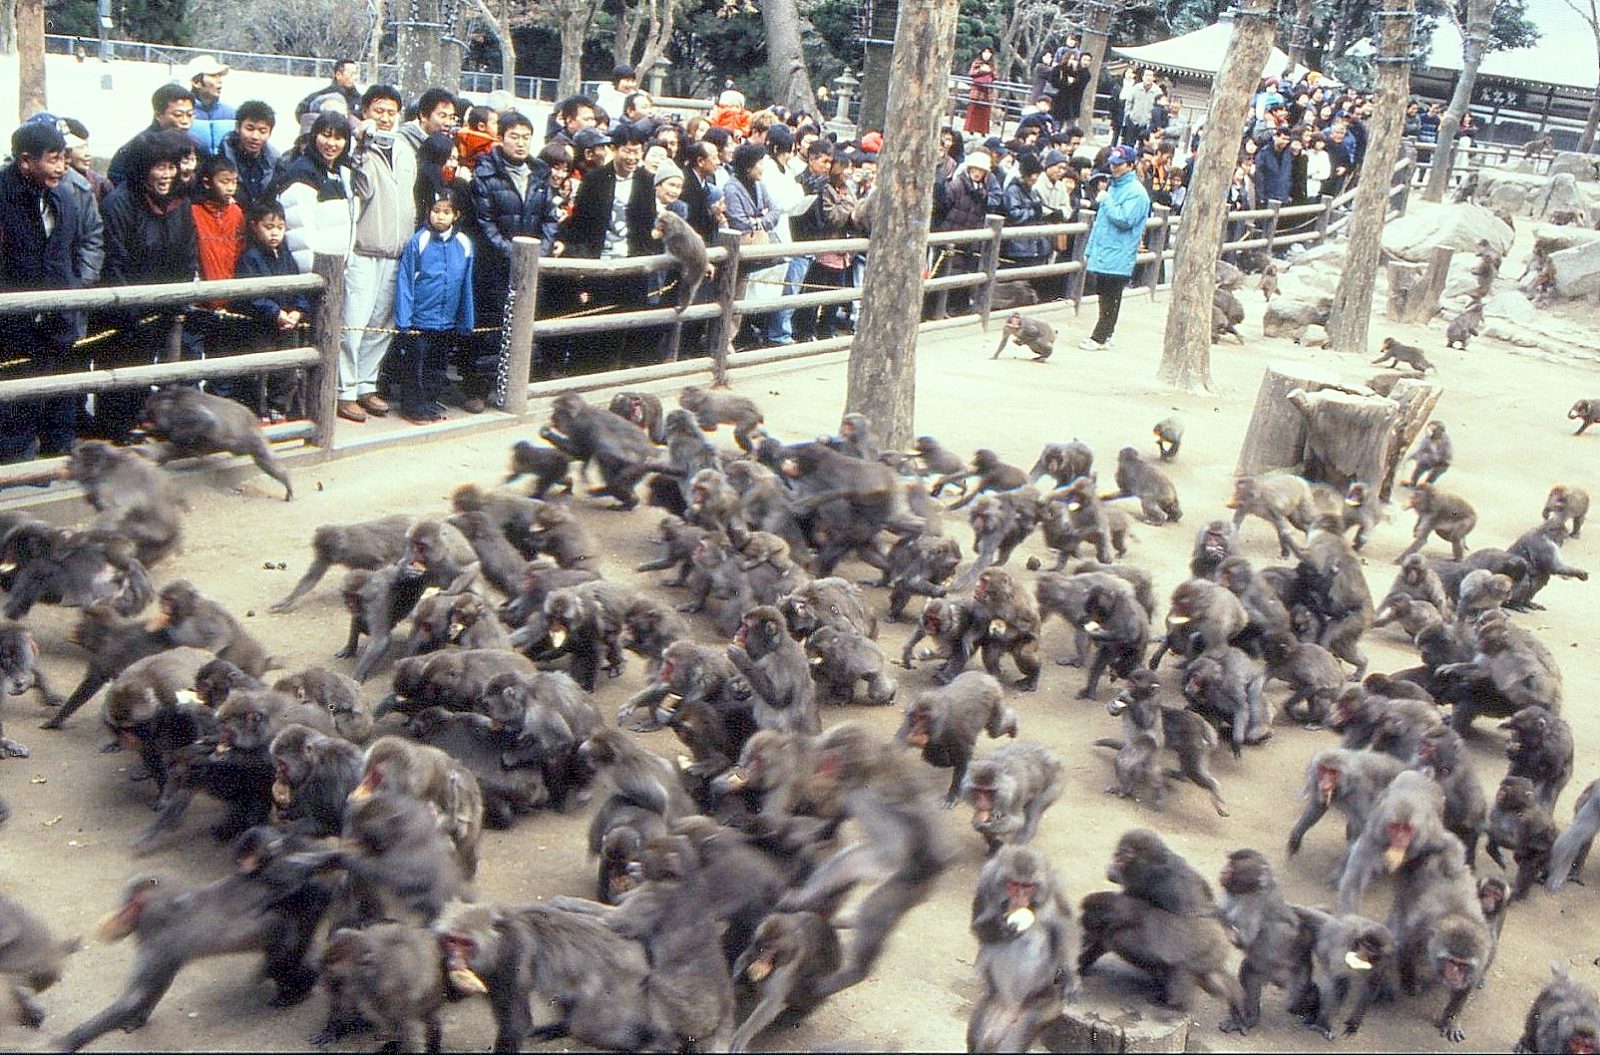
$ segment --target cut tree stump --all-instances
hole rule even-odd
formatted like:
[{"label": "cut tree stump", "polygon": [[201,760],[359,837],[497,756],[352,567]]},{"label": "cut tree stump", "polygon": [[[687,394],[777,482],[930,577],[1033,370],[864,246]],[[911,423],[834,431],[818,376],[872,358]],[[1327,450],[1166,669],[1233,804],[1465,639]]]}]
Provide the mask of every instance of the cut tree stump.
[{"label": "cut tree stump", "polygon": [[1390,464],[1390,454],[1396,444],[1395,428],[1399,407],[1394,401],[1374,394],[1359,394],[1327,389],[1315,392],[1297,390],[1288,394],[1287,401],[1304,416],[1307,429],[1303,475],[1310,481],[1328,483],[1342,493],[1353,481],[1382,482]]},{"label": "cut tree stump", "polygon": [[1288,394],[1297,389],[1313,392],[1328,389],[1365,393],[1370,390],[1358,383],[1351,383],[1334,372],[1303,364],[1269,363],[1265,371],[1235,472],[1239,476],[1257,475],[1273,469],[1290,469],[1297,472],[1305,459],[1306,423],[1304,416],[1287,401]]},{"label": "cut tree stump", "polygon": [[1404,310],[1397,321],[1424,324],[1438,312],[1454,251],[1448,247],[1436,246],[1424,268],[1420,280],[1405,299]]},{"label": "cut tree stump", "polygon": [[1425,278],[1426,264],[1402,261],[1392,261],[1387,264],[1387,289],[1386,313],[1391,320],[1401,321],[1407,318],[1413,302],[1420,298]]},{"label": "cut tree stump", "polygon": [[1388,460],[1379,496],[1384,502],[1389,500],[1394,481],[1401,470],[1405,457],[1415,444],[1433,415],[1443,391],[1435,382],[1404,376],[1398,378],[1390,391],[1384,394],[1398,406],[1395,428],[1395,441]]}]

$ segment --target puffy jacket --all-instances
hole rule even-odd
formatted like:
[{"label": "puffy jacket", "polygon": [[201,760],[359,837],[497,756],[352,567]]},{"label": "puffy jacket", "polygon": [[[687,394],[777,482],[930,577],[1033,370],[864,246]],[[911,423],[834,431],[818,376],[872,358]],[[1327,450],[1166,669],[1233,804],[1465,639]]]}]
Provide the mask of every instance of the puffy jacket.
[{"label": "puffy jacket", "polygon": [[1144,224],[1151,212],[1150,196],[1131,169],[1110,182],[1104,197],[1099,204],[1086,248],[1086,265],[1088,270],[1102,274],[1131,276],[1143,235]]},{"label": "puffy jacket", "polygon": [[402,128],[387,151],[375,147],[370,137],[354,155],[353,197],[356,201],[353,251],[361,255],[398,259],[417,227],[415,188],[417,176],[416,150],[413,139]]},{"label": "puffy jacket", "polygon": [[991,172],[981,187],[971,182],[967,169],[963,168],[948,180],[946,188],[946,205],[940,230],[963,230],[983,227],[988,214],[1001,212],[1001,195],[999,183]]},{"label": "puffy jacket", "polygon": [[152,207],[146,194],[125,185],[117,188],[107,197],[102,211],[105,229],[106,255],[102,274],[103,284],[110,285],[193,281],[197,272],[197,245],[190,203],[186,198],[174,196],[163,203],[161,212]]},{"label": "puffy jacket", "polygon": [[508,173],[504,156],[498,147],[479,157],[471,181],[472,213],[478,248],[482,250],[476,269],[481,284],[487,275],[503,276],[508,272],[512,238],[522,236],[539,238],[541,254],[551,253],[558,234],[559,220],[549,180],[550,168],[536,158],[528,159],[529,174],[524,195],[519,195],[515,183]]},{"label": "puffy jacket", "polygon": [[[1040,224],[1044,222],[1044,204],[1036,186],[1031,188],[1019,178],[1015,178],[1006,184],[1003,194],[1003,211],[1007,228]],[[1044,236],[1021,237],[1003,241],[1003,255],[1013,259],[1034,259],[1048,256],[1051,249],[1050,239]]]},{"label": "puffy jacket", "polygon": [[289,250],[299,271],[303,273],[311,271],[315,254],[320,252],[345,257],[349,256],[354,224],[354,202],[351,192],[351,170],[341,163],[331,174],[306,155],[292,160],[283,171],[278,199],[285,212],[287,230],[284,247]]},{"label": "puffy jacket", "polygon": [[1287,146],[1280,152],[1269,146],[1257,151],[1255,181],[1258,201],[1264,204],[1274,199],[1286,203],[1291,200],[1293,154]]},{"label": "puffy jacket", "polygon": [[246,211],[252,205],[270,198],[273,185],[281,160],[279,152],[269,143],[264,144],[261,153],[253,157],[243,153],[239,148],[237,131],[231,131],[223,138],[220,145],[220,153],[237,167],[239,178],[239,187],[235,198]]},{"label": "puffy jacket", "polygon": [[468,334],[474,326],[473,276],[474,251],[470,239],[455,229],[442,236],[426,227],[414,234],[404,247],[397,270],[395,320],[398,328],[439,332],[452,330]]},{"label": "puffy jacket", "polygon": [[220,149],[224,138],[235,129],[235,109],[220,100],[208,107],[202,104],[197,98],[194,103],[195,109],[194,122],[190,130],[191,137],[196,139],[206,154],[216,154]]},{"label": "puffy jacket", "polygon": [[[83,174],[69,167],[61,183],[71,192],[78,210],[78,227],[73,249],[73,264],[79,286],[92,286],[98,282],[105,260],[104,228],[101,210],[102,190]],[[109,193],[110,187],[106,184],[104,193]]]}]

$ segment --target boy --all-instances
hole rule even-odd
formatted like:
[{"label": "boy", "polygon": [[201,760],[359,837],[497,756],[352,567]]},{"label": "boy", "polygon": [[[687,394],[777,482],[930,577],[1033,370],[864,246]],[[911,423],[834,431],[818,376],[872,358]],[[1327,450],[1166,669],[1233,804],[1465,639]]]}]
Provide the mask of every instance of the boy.
[{"label": "boy", "polygon": [[[238,185],[237,169],[233,162],[220,155],[206,157],[197,167],[195,199],[190,207],[193,219],[199,277],[207,281],[233,279],[244,245],[245,214],[234,198]],[[233,350],[243,336],[232,319],[217,312],[227,307],[226,301],[215,300],[198,304],[200,311],[191,316],[191,325],[184,335],[185,356],[203,357],[206,348],[214,355]],[[236,381],[231,378],[208,381],[207,388],[218,395],[232,396]]]},{"label": "boy", "polygon": [[439,399],[446,385],[446,370],[457,339],[470,333],[474,327],[473,282],[473,248],[469,239],[455,228],[462,210],[453,188],[437,194],[429,209],[427,224],[408,241],[398,265],[395,314],[397,328],[409,335],[399,381],[401,416],[413,424],[426,424],[443,419],[445,411]]},{"label": "boy", "polygon": [[[249,243],[238,261],[236,277],[284,277],[300,274],[292,255],[283,245],[287,229],[284,211],[279,203],[269,198],[251,206],[247,216]],[[250,343],[256,349],[288,347],[305,341],[295,341],[296,331],[308,322],[309,302],[305,294],[280,294],[273,296],[263,296],[235,305],[235,310],[252,318],[254,339]],[[298,370],[269,377],[265,420],[272,422],[285,420],[293,408],[299,385]]]}]

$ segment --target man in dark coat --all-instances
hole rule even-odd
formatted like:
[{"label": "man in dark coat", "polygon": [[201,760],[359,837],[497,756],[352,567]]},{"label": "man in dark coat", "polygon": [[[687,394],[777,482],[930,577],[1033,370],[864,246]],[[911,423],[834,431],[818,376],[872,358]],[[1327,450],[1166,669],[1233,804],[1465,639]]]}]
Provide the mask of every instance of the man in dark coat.
[{"label": "man in dark coat", "polygon": [[1279,126],[1273,132],[1270,143],[1264,145],[1257,151],[1255,179],[1258,203],[1263,207],[1273,199],[1287,204],[1291,199],[1293,160],[1290,144],[1291,134],[1288,126]]},{"label": "man in dark coat", "polygon": [[[12,163],[0,171],[0,288],[7,291],[79,288],[97,277],[88,273],[80,233],[84,223],[79,204],[64,182],[67,165],[66,141],[55,125],[35,122],[20,126],[11,138]],[[0,315],[0,379],[49,375],[74,369],[73,346],[81,331],[76,317],[65,312]],[[66,396],[0,404],[0,463],[68,452],[76,434],[79,397]]]},{"label": "man in dark coat", "polygon": [[295,117],[299,119],[311,112],[318,100],[329,94],[340,94],[346,101],[350,115],[354,118],[360,118],[362,111],[361,105],[362,91],[357,87],[358,63],[352,59],[340,59],[335,64],[330,84],[317,89],[302,99],[295,108]]}]

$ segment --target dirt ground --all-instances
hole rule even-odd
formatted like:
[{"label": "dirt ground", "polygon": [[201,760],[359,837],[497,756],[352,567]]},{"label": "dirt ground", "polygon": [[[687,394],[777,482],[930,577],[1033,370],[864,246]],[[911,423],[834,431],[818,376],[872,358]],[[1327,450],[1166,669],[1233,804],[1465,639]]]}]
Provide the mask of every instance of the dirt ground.
[{"label": "dirt ground", "polygon": [[[986,445],[1026,467],[1046,441],[1084,439],[1106,467],[1123,444],[1151,453],[1150,424],[1176,411],[1189,428],[1180,457],[1171,467],[1187,512],[1180,526],[1137,527],[1129,558],[1153,570],[1163,598],[1182,578],[1194,530],[1221,508],[1264,363],[1310,361],[1364,379],[1366,362],[1259,338],[1259,298],[1250,303],[1249,344],[1215,349],[1213,395],[1178,394],[1155,383],[1165,303],[1130,296],[1114,351],[1090,355],[1075,350],[1093,319],[1056,311],[1060,350],[1048,364],[989,358],[997,336],[969,329],[931,335],[920,343],[917,428],[964,452]],[[343,460],[297,472],[298,501],[285,506],[271,482],[257,475],[233,492],[194,474],[182,481],[192,506],[185,552],[157,570],[159,582],[186,576],[242,616],[287,668],[327,662],[345,634],[334,574],[291,616],[265,611],[302,571],[313,527],[394,512],[443,512],[453,485],[496,482],[517,432],[510,429]],[[1177,786],[1162,813],[1108,796],[1110,753],[1088,743],[1117,729],[1103,703],[1075,700],[1084,674],[1048,663],[1039,693],[1013,696],[1026,736],[1046,741],[1068,758],[1069,789],[1045,818],[1036,844],[1053,858],[1073,899],[1109,886],[1102,875],[1115,839],[1128,827],[1151,826],[1213,880],[1229,850],[1252,845],[1268,853],[1291,900],[1324,905],[1341,834],[1334,820],[1317,827],[1293,862],[1283,850],[1306,759],[1334,738],[1282,723],[1268,745],[1215,761],[1233,815],[1218,819],[1198,788]],[[177,835],[143,861],[129,855],[128,839],[149,820],[150,785],[128,782],[129,758],[99,753],[104,739],[92,704],[59,734],[36,730],[39,706],[31,698],[9,702],[10,733],[32,746],[32,758],[0,763],[0,788],[15,814],[0,834],[0,886],[41,911],[60,932],[88,934],[127,875],[151,869],[209,880],[223,869],[223,855],[205,832],[215,808],[197,802]],[[1442,329],[1397,329],[1377,321],[1372,345],[1389,332],[1427,347],[1446,391],[1438,411],[1455,439],[1458,461],[1444,483],[1474,500],[1481,515],[1472,543],[1504,546],[1536,521],[1547,488],[1561,479],[1593,488],[1600,438],[1572,438],[1563,414],[1575,397],[1600,394],[1594,369],[1517,356],[1485,339],[1466,352],[1444,350]],[[838,996],[797,1029],[765,1038],[773,1048],[960,1049],[976,985],[967,915],[983,848],[962,810],[941,815],[947,837],[961,852],[930,901],[905,919],[870,980]],[[143,1030],[100,1040],[102,1049],[298,1049],[321,1022],[322,997],[290,1010],[269,1010],[252,963],[236,957],[187,969]],[[1465,1050],[1503,1050],[1516,1039],[1526,1007],[1556,961],[1595,984],[1594,887],[1570,886],[1557,897],[1539,892],[1513,909],[1488,984],[1464,1014]],[[527,819],[513,832],[487,834],[476,892],[483,899],[517,901],[592,892],[592,870],[581,845],[589,811]],[[1550,610],[1518,617],[1560,656],[1579,751],[1577,773],[1556,817],[1566,823],[1576,791],[1599,775],[1600,715],[1584,704],[1597,671],[1595,622],[1580,608],[1592,586],[1557,579],[1542,597]],[[761,402],[774,435],[794,440],[833,431],[843,406],[845,360],[835,357],[735,375],[737,390]],[[134,949],[90,943],[44,1000],[51,1014],[41,1034],[0,1034],[5,1047],[42,1046],[101,1007],[123,979]],[[1286,1016],[1280,994],[1268,994],[1263,1026],[1244,1041],[1216,1031],[1223,1009],[1207,998],[1197,1006],[1191,1046],[1211,1050],[1312,1050],[1326,1045]],[[655,578],[630,571],[647,556],[655,511],[615,514],[584,500],[583,518],[603,542],[605,574],[644,586]],[[1449,1047],[1428,1024],[1443,1000],[1436,995],[1376,1009],[1350,1049],[1431,1050]],[[1104,1013],[1151,1012],[1143,987],[1109,960],[1087,977],[1083,1001]],[[41,607],[31,616],[57,684],[71,688],[83,665],[66,635],[75,613]],[[1412,518],[1395,510],[1366,550],[1365,572],[1376,597],[1388,588]],[[493,1035],[488,1007],[479,1000],[448,1008],[444,1034],[451,1049],[484,1050]],[[1501,735],[1482,722],[1470,745],[1480,781],[1489,792],[1504,773]],[[1367,640],[1375,671],[1410,665],[1413,654],[1396,633],[1380,630]],[[640,685],[641,665],[633,661],[622,677],[601,686],[598,703],[607,714]],[[1243,529],[1243,549],[1257,563],[1277,561],[1270,529],[1254,520]],[[825,714],[893,731],[899,708],[856,708]],[[930,685],[931,669],[901,674],[901,700]],[[1045,633],[1046,657],[1063,656],[1069,637],[1059,622]],[[1587,537],[1567,547],[1571,562],[1591,565],[1594,545]],[[1369,893],[1365,910],[1382,919],[1389,894],[1381,887]],[[908,627],[888,624],[882,642],[897,655]],[[364,691],[375,701],[388,685],[380,675]],[[656,733],[650,746],[674,753],[668,733]],[[948,527],[965,545],[969,530],[955,517]],[[1013,561],[1045,551],[1033,539]],[[944,775],[928,770],[930,796]]]}]

